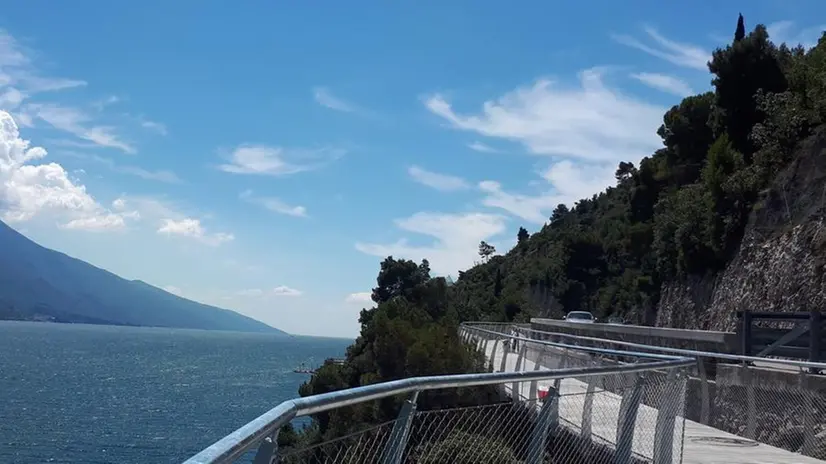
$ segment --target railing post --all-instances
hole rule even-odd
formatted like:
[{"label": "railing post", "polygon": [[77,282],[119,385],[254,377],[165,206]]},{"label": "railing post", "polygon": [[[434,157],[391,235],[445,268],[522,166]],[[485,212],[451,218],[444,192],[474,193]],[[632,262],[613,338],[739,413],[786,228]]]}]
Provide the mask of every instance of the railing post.
[{"label": "railing post", "polygon": [[[524,342],[521,345],[517,358],[515,366],[514,372],[518,372],[522,370],[521,369],[525,355],[527,346]],[[521,401],[522,397],[521,392],[521,382],[516,381],[512,383],[512,389],[511,389],[513,400],[517,401]]]},{"label": "railing post", "polygon": [[618,464],[626,464],[631,462],[635,425],[638,410],[642,395],[645,378],[643,374],[634,374],[634,383],[630,390],[626,390],[623,395],[620,405],[617,428],[616,441],[616,451],[615,462]]},{"label": "railing post", "polygon": [[710,395],[710,391],[707,373],[704,360],[700,357],[697,358],[698,364],[698,371],[701,383],[700,387],[701,391],[701,412],[700,423],[704,425],[709,425],[710,421],[710,408],[711,402]]},{"label": "railing post", "polygon": [[[820,362],[822,319],[821,311],[811,311],[809,323],[810,339],[809,346],[810,350],[809,357],[810,362]],[[814,374],[819,374],[819,370],[814,368],[810,368],[810,372]]]},{"label": "railing post", "polygon": [[[508,354],[510,351],[506,346],[504,350],[503,348],[503,353],[499,371],[501,372],[505,372],[507,365],[506,363]],[[509,339],[505,339],[504,342],[506,344],[508,343]]]},{"label": "railing post", "polygon": [[494,344],[487,365],[487,371],[494,372],[494,362],[497,350],[500,341],[498,338],[494,340]]},{"label": "railing post", "polygon": [[253,460],[253,464],[276,464],[280,462],[278,454],[278,446],[277,441],[279,430],[276,430],[273,435],[264,439],[259,446],[255,456]]},{"label": "railing post", "polygon": [[803,403],[803,432],[804,436],[801,454],[808,456],[813,456],[816,444],[815,437],[814,399],[809,380],[809,376],[805,371],[801,371],[801,375],[799,385],[804,396]]},{"label": "railing post", "polygon": [[[532,401],[536,400],[538,398],[537,394],[538,384],[538,380],[534,380],[530,382],[529,395],[529,400]],[[541,369],[541,366],[538,359],[534,363],[534,371],[537,371]]]},{"label": "railing post", "polygon": [[482,345],[482,347],[481,351],[484,356],[487,356],[487,348],[490,341],[491,340],[486,338]]},{"label": "railing post", "polygon": [[754,440],[756,437],[756,401],[753,380],[753,373],[749,366],[743,366],[746,391],[747,403],[746,419],[747,421],[745,434],[747,438]]},{"label": "railing post", "polygon": [[686,379],[682,372],[675,369],[670,369],[667,375],[667,383],[660,401],[655,429],[654,448],[654,457],[653,462],[658,463],[665,463],[672,462],[673,452],[673,441],[676,421],[676,417],[679,411],[679,405],[678,401],[685,401],[685,385]]},{"label": "railing post", "polygon": [[[592,434],[592,417],[593,403],[596,387],[602,380],[602,376],[589,376],[587,379],[587,387],[583,405],[581,428],[580,437],[584,440],[590,443]],[[594,361],[594,365],[595,367],[599,365],[598,361]]]},{"label": "railing post", "polygon": [[752,351],[752,336],[753,316],[750,310],[745,310],[742,312],[741,339],[741,354],[745,356],[750,356]]},{"label": "railing post", "polygon": [[544,462],[544,454],[548,437],[551,431],[557,428],[559,420],[559,394],[557,389],[550,388],[539,412],[535,426],[533,429],[529,445],[526,464],[538,464]]},{"label": "railing post", "polygon": [[409,399],[405,401],[395,422],[381,459],[382,464],[401,464],[407,444],[410,429],[416,410],[416,404],[419,392],[415,391],[411,395]]}]

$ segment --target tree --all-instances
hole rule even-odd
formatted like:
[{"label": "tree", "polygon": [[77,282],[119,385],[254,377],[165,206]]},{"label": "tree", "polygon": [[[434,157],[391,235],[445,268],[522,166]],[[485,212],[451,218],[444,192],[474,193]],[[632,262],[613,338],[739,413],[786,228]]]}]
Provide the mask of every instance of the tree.
[{"label": "tree", "polygon": [[786,90],[788,86],[786,77],[781,66],[778,49],[769,39],[765,26],[759,24],[748,36],[723,49],[714,50],[708,69],[715,75],[712,81],[715,91],[716,114],[714,120],[715,135],[719,135],[722,131],[726,131],[735,150],[743,154],[747,165],[751,163],[754,146],[749,136],[753,126],[763,121],[763,116],[758,110],[755,96],[760,89],[766,92],[778,93]]},{"label": "tree", "polygon": [[482,240],[479,245],[478,252],[483,261],[487,261],[495,252],[495,247]]},{"label": "tree", "polygon": [[565,217],[569,212],[567,205],[563,204],[559,204],[553,211],[550,219],[551,223],[555,223]]},{"label": "tree", "polygon": [[517,244],[520,245],[526,243],[529,238],[529,234],[527,230],[523,227],[520,227],[517,236]]},{"label": "tree", "polygon": [[636,175],[636,169],[633,163],[627,162],[620,162],[616,171],[615,172],[615,178],[618,183],[622,183],[632,178],[635,173]]},{"label": "tree", "polygon": [[382,262],[379,274],[377,278],[377,287],[373,288],[371,297],[374,302],[378,304],[388,301],[395,297],[402,296],[409,296],[411,290],[430,279],[430,270],[428,261],[424,259],[420,265],[412,261],[403,259],[397,260],[390,256]]},{"label": "tree", "polygon": [[742,15],[743,14],[739,14],[738,20],[734,37],[735,42],[742,40],[745,36],[745,30],[744,19]]}]

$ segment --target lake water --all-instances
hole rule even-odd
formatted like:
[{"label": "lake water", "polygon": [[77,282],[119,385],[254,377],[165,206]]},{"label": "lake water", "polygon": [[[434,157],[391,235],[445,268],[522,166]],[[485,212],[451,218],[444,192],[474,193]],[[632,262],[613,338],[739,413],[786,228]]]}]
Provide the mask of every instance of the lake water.
[{"label": "lake water", "polygon": [[350,340],[301,337],[284,338],[270,335],[188,330],[13,322],[0,322],[0,464],[85,463],[179,463],[282,401],[298,396],[297,389],[309,376],[291,372],[301,362],[317,367],[326,357],[342,357]]}]

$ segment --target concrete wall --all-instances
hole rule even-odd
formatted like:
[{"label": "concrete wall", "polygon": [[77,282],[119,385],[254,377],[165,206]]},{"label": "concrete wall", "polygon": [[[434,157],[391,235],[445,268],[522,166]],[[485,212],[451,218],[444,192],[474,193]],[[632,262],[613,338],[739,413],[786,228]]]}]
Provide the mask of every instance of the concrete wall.
[{"label": "concrete wall", "polygon": [[739,343],[737,335],[732,332],[724,332],[678,329],[644,326],[603,324],[599,323],[588,324],[549,319],[533,318],[531,322],[531,328],[535,330],[624,341],[648,345],[735,354],[739,352]]}]

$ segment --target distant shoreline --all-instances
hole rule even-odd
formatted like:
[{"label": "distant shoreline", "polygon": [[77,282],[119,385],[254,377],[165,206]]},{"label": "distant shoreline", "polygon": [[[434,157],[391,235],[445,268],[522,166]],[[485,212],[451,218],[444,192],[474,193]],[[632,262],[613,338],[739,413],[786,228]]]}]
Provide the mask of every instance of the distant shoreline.
[{"label": "distant shoreline", "polygon": [[[144,329],[159,329],[188,330],[210,332],[225,332],[250,334],[273,335],[284,338],[293,337],[300,337],[300,335],[295,335],[284,332],[274,328],[272,331],[245,331],[230,329],[209,329],[193,327],[159,326],[138,325],[112,322],[66,321],[58,320],[54,318],[50,319],[46,318],[14,318],[0,317],[0,323],[7,322],[14,322],[35,324],[62,325],[96,326],[103,327],[120,327]],[[315,337],[318,338],[335,338],[333,337]]]}]

